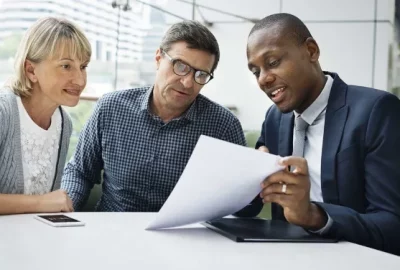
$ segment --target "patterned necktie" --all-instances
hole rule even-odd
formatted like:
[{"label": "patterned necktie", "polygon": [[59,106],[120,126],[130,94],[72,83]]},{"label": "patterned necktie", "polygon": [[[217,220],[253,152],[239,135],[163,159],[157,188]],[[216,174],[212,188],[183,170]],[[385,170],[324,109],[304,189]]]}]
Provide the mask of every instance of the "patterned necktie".
[{"label": "patterned necktie", "polygon": [[299,116],[295,118],[295,130],[293,148],[292,156],[304,157],[304,149],[306,137],[306,132],[309,125],[306,121],[302,119],[300,115]]}]

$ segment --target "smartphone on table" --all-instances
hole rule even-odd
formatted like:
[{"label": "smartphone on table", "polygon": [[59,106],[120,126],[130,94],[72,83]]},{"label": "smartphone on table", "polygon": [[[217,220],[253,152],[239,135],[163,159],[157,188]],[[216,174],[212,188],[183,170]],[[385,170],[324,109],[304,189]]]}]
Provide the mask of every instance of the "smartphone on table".
[{"label": "smartphone on table", "polygon": [[70,217],[63,214],[43,214],[41,215],[37,215],[33,216],[38,220],[55,227],[64,227],[79,226],[83,226],[86,224],[85,223],[76,219]]}]

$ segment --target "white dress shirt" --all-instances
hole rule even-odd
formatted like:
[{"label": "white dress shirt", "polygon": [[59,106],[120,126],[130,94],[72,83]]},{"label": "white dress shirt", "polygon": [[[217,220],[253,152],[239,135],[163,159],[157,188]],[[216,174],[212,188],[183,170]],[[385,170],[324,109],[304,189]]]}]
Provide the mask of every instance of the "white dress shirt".
[{"label": "white dress shirt", "polygon": [[[307,160],[308,164],[311,185],[310,196],[311,201],[323,202],[321,183],[321,166],[322,150],[326,109],[333,81],[333,77],[326,75],[327,80],[323,89],[317,99],[300,115],[309,125],[309,126],[306,132],[306,139],[304,149],[304,158]],[[299,114],[295,112],[295,117],[299,117]]]},{"label": "white dress shirt", "polygon": [[[309,126],[306,132],[306,139],[304,147],[304,157],[307,161],[311,186],[310,193],[310,201],[323,202],[323,199],[321,185],[321,167],[322,151],[324,131],[326,109],[333,82],[333,78],[329,75],[325,75],[327,79],[325,85],[317,99],[300,115],[309,125]],[[324,233],[331,225],[332,221],[328,214],[328,221],[325,227],[315,233]],[[296,117],[299,117],[298,113],[294,112]]]}]

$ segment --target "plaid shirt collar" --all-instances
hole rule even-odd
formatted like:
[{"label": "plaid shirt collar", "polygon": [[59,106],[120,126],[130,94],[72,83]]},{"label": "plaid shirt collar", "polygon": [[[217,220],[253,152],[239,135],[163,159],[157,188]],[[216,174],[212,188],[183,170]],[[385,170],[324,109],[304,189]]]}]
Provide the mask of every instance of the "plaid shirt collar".
[{"label": "plaid shirt collar", "polygon": [[[150,105],[150,99],[152,98],[152,94],[154,89],[154,85],[150,87],[149,87],[145,94],[141,103],[140,110],[141,112],[146,111],[152,116],[156,118],[160,118],[156,115],[155,115],[151,112]],[[194,122],[197,118],[197,111],[198,109],[196,103],[197,105],[197,97],[184,114],[172,120],[173,121],[185,119],[189,120]]]}]

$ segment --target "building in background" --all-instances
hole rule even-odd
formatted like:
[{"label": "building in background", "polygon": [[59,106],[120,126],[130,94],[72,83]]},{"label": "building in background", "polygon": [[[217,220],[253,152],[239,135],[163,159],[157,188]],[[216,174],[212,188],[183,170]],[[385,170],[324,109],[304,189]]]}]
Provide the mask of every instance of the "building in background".
[{"label": "building in background", "polygon": [[146,82],[153,82],[155,78],[154,67],[155,69],[155,55],[156,51],[159,47],[163,36],[166,30],[166,18],[165,13],[155,9],[148,9],[145,15],[145,21],[149,22],[148,27],[145,32],[143,39],[142,61],[140,78],[142,79],[145,84],[149,84]]},{"label": "building in background", "polygon": [[[91,61],[87,92],[91,94],[100,95],[105,92],[114,90],[115,63],[118,54],[118,69],[117,89],[153,83],[149,80],[154,77],[154,60],[150,56],[150,51],[156,49],[156,42],[160,40],[166,25],[161,12],[153,12],[149,6],[130,0],[129,10],[121,10],[119,20],[118,9],[112,7],[111,0],[52,0],[48,1],[30,0],[3,0],[0,9],[0,43],[6,43],[7,50],[15,50],[14,40],[18,40],[30,25],[40,17],[49,16],[59,16],[67,18],[73,21],[83,29],[91,42],[93,52]],[[0,61],[6,61],[5,65],[0,65],[0,83],[5,80],[6,76],[12,72],[12,61],[6,60],[7,51],[0,55]],[[151,69],[148,60],[153,64]],[[126,3],[128,1],[117,1]]]},{"label": "building in background", "polygon": [[[184,18],[194,18],[203,22],[215,34],[220,46],[221,58],[213,80],[203,88],[202,93],[218,103],[234,109],[245,130],[259,130],[266,111],[272,102],[260,90],[253,75],[247,69],[246,47],[247,37],[256,19],[260,19],[270,14],[281,12],[292,13],[304,21],[319,44],[321,51],[320,61],[323,69],[337,72],[348,83],[383,89],[400,94],[400,60],[399,37],[400,0],[247,0],[196,0],[146,0],[150,3],[157,5],[178,16],[162,15],[143,5],[131,0],[132,11],[121,11],[122,17],[120,31],[120,46],[118,76],[118,89],[153,83],[155,69],[154,54],[167,25],[180,21]],[[117,30],[117,11],[111,7],[112,0],[64,0],[64,4],[60,1],[33,1],[3,0],[3,5],[0,9],[0,40],[11,26],[16,30],[25,29],[33,21],[32,16],[47,15],[49,9],[67,13],[83,27],[93,43],[94,59],[89,68],[89,91],[100,93],[113,90],[114,72],[114,64]],[[0,63],[0,83],[3,79],[1,70],[12,62]],[[0,41],[0,55],[13,46],[2,46]],[[18,6],[17,10],[4,10],[11,6]],[[197,8],[193,9],[192,3],[198,4]],[[16,15],[19,23],[15,25]]]},{"label": "building in background", "polygon": [[[265,117],[265,112],[272,103],[266,95],[259,89],[256,80],[247,67],[246,46],[248,34],[253,26],[252,19],[260,19],[268,15],[281,12],[294,14],[304,21],[319,45],[321,51],[320,62],[324,70],[337,72],[346,83],[359,85],[392,91],[398,80],[392,71],[394,67],[393,58],[396,54],[398,44],[394,37],[395,25],[394,21],[396,9],[400,0],[264,0],[232,0],[228,1],[220,0],[197,0],[198,7],[195,14],[196,19],[207,21],[220,46],[221,58],[213,80],[202,89],[202,93],[206,95],[213,100],[226,106],[237,108],[237,115],[245,130],[259,130]],[[192,1],[182,0],[170,0],[166,7],[169,11],[182,16],[191,17],[192,11]],[[167,22],[172,23],[178,20],[167,15]],[[246,17],[252,20],[246,20],[239,17]],[[226,13],[215,12],[216,9]],[[232,16],[227,13],[241,16]],[[208,9],[203,7],[212,7]]]}]

